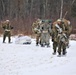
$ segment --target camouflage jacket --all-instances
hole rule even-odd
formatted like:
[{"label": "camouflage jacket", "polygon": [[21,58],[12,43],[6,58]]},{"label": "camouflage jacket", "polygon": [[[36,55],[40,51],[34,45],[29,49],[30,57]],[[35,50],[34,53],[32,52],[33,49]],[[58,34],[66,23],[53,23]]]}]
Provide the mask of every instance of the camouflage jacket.
[{"label": "camouflage jacket", "polygon": [[40,33],[40,24],[38,22],[34,22],[32,25],[32,32],[36,34]]},{"label": "camouflage jacket", "polygon": [[53,24],[52,33],[52,37],[53,41],[57,41],[56,42],[58,41],[57,37],[58,39],[58,34],[62,33],[65,29],[63,28],[65,28],[63,24],[60,24],[60,25],[56,22],[54,23]]},{"label": "camouflage jacket", "polygon": [[40,31],[43,33],[47,33],[51,34],[51,30],[52,32],[50,24],[44,23],[40,26]]},{"label": "camouflage jacket", "polygon": [[1,27],[6,31],[9,31],[14,28],[8,24],[5,25]]}]

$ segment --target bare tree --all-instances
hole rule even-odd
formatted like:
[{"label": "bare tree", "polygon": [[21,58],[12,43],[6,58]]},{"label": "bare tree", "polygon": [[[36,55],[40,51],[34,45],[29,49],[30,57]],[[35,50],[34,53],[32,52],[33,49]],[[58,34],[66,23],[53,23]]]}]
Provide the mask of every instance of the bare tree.
[{"label": "bare tree", "polygon": [[[47,19],[49,19],[47,18],[52,19],[52,21],[54,21],[59,18],[65,18],[65,17],[70,19],[72,24],[74,25],[76,23],[75,19],[76,21],[76,18],[72,17],[71,14],[71,10],[72,6],[75,2],[76,0],[0,0],[0,21],[7,20],[5,19],[10,19],[11,23],[14,27],[14,33],[16,34],[21,32],[26,34],[29,33],[30,35],[31,31],[31,29],[32,25],[31,27],[32,24],[35,20],[35,18]],[[74,10],[76,9],[74,8],[73,8]]]},{"label": "bare tree", "polygon": [[61,0],[61,8],[60,19],[62,19],[62,15],[63,9],[63,0]]}]

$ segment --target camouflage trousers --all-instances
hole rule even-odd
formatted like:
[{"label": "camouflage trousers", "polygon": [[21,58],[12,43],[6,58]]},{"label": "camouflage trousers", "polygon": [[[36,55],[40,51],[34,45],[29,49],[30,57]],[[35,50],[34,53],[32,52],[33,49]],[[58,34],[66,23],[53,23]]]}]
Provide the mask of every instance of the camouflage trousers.
[{"label": "camouflage trousers", "polygon": [[50,43],[50,34],[48,33],[42,33],[41,36],[41,44],[43,45],[44,44],[48,46]]},{"label": "camouflage trousers", "polygon": [[66,44],[62,42],[59,42],[58,45],[58,54],[61,55],[61,51],[64,55],[66,51]]},{"label": "camouflage trousers", "polygon": [[40,34],[36,34],[36,44],[37,46],[40,42]]},{"label": "camouflage trousers", "polygon": [[54,53],[56,53],[58,45],[59,44],[55,41],[53,41],[53,47]]},{"label": "camouflage trousers", "polygon": [[11,35],[10,31],[5,31],[3,35],[3,44],[5,42],[6,38],[7,37],[8,37],[8,41],[10,44],[11,40]]}]

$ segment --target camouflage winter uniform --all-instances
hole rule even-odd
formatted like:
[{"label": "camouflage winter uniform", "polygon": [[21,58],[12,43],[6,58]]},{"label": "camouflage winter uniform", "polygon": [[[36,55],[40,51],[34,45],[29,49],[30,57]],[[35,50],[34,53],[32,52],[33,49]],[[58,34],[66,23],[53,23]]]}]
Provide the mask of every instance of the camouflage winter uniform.
[{"label": "camouflage winter uniform", "polygon": [[62,33],[64,30],[64,25],[62,25],[61,20],[59,21],[58,19],[57,21],[53,23],[52,35],[53,47],[54,53],[52,54],[56,54],[57,48],[58,47],[58,52],[62,50],[59,50],[60,48],[59,47],[60,43],[59,40],[61,39],[58,39],[58,35]]},{"label": "camouflage winter uniform", "polygon": [[32,24],[32,30],[35,35],[36,33],[36,44],[37,46],[40,42],[40,37],[41,33],[40,30],[41,20],[39,18],[37,21]]},{"label": "camouflage winter uniform", "polygon": [[43,22],[43,23],[40,28],[41,34],[41,46],[47,45],[47,47],[49,47],[50,41],[51,28],[50,24],[46,22]]},{"label": "camouflage winter uniform", "polygon": [[64,22],[63,23],[61,19],[60,24],[57,25],[60,27],[55,27],[59,29],[58,32],[57,38],[58,42],[58,53],[60,56],[62,51],[63,55],[67,54],[66,53],[66,49],[67,39],[68,38],[67,35],[69,34],[65,34],[69,32],[65,30],[67,29],[66,28]]},{"label": "camouflage winter uniform", "polygon": [[11,41],[11,29],[13,29],[13,27],[11,25],[10,27],[9,20],[5,20],[7,21],[2,25],[2,27],[4,30],[3,39],[3,43],[5,43],[6,36],[7,38],[8,36],[8,43],[12,42]]}]

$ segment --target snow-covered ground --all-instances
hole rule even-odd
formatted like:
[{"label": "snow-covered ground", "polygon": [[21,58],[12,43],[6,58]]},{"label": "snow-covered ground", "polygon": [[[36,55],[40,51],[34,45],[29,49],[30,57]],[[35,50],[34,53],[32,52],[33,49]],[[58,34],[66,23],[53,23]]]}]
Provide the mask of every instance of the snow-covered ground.
[{"label": "snow-covered ground", "polygon": [[2,37],[0,37],[0,75],[76,75],[76,48],[75,50],[76,46],[76,41],[70,41],[70,48],[67,49],[67,55],[65,56],[59,57],[58,58],[56,53],[56,55],[52,55],[53,50],[52,47],[52,43],[50,40],[50,46],[49,48],[45,47],[36,46],[35,43],[35,39],[32,39],[32,43],[29,45],[27,45],[15,44],[15,39],[13,36],[12,41],[14,43],[8,44],[7,42],[3,44],[2,41]]}]

